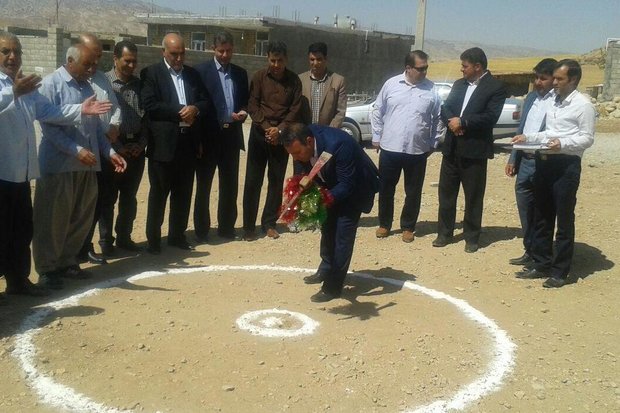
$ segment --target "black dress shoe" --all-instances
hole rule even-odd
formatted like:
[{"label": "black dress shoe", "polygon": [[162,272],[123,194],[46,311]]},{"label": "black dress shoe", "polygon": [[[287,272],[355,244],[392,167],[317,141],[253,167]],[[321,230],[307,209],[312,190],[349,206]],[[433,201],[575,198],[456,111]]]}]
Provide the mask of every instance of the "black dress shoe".
[{"label": "black dress shoe", "polygon": [[195,250],[195,247],[187,242],[186,240],[169,240],[167,245],[172,246],[183,250],[190,251]]},{"label": "black dress shoe", "polygon": [[43,288],[56,290],[60,290],[64,288],[64,283],[58,271],[51,271],[49,272],[45,272],[40,274],[38,283],[37,285]]},{"label": "black dress shoe", "polygon": [[6,291],[6,295],[23,295],[37,297],[41,297],[49,295],[50,293],[48,289],[40,285],[34,285],[31,281],[26,279],[19,285],[15,285],[7,286]]},{"label": "black dress shoe", "polygon": [[207,244],[208,242],[208,236],[206,235],[196,235],[195,238],[197,243],[200,244]]},{"label": "black dress shoe", "polygon": [[560,288],[567,284],[569,284],[568,283],[567,279],[554,276],[549,278],[543,283],[543,287],[546,288]]},{"label": "black dress shoe", "polygon": [[63,269],[59,271],[59,275],[64,278],[72,279],[81,280],[92,278],[92,273],[88,271],[82,269],[77,265],[72,265]]},{"label": "black dress shoe", "polygon": [[158,245],[148,245],[146,251],[151,254],[154,255],[160,255],[161,253],[161,247]]},{"label": "black dress shoe", "polygon": [[99,265],[103,265],[107,264],[107,262],[103,255],[95,253],[94,251],[88,251],[87,254],[87,258],[84,262],[88,262],[92,264]]},{"label": "black dress shoe", "polygon": [[218,228],[218,233],[217,231],[219,237],[229,240],[233,240],[236,239],[236,234],[234,229],[230,230],[219,230]]},{"label": "black dress shoe", "polygon": [[518,265],[525,266],[530,264],[533,263],[533,259],[526,253],[524,253],[521,257],[509,259],[509,264],[514,265]]},{"label": "black dress shoe", "polygon": [[311,296],[311,301],[317,303],[321,303],[328,302],[332,300],[340,297],[340,294],[335,294],[327,293],[322,290],[318,292]]},{"label": "black dress shoe", "polygon": [[437,236],[437,238],[432,242],[432,246],[435,247],[444,247],[451,243],[452,241],[452,237],[441,236]]},{"label": "black dress shoe", "polygon": [[515,277],[519,279],[537,279],[546,278],[549,276],[547,272],[541,271],[537,269],[524,269],[526,270],[516,272]]},{"label": "black dress shoe", "polygon": [[305,284],[318,284],[323,282],[325,278],[325,274],[318,271],[317,272],[311,275],[304,277],[303,280]]},{"label": "black dress shoe", "polygon": [[477,252],[479,248],[479,244],[477,243],[471,242],[467,243],[467,241],[464,250],[467,253],[473,253]]},{"label": "black dress shoe", "polygon": [[110,257],[114,256],[115,249],[114,245],[105,243],[107,244],[101,245],[100,246],[101,250],[104,257]]},{"label": "black dress shoe", "polygon": [[245,230],[243,236],[243,240],[250,242],[255,241],[259,238],[258,237],[255,231],[247,230]]},{"label": "black dress shoe", "polygon": [[116,246],[122,249],[133,252],[138,252],[142,251],[142,247],[138,246],[133,240],[129,239],[123,240],[117,239],[116,244]]}]

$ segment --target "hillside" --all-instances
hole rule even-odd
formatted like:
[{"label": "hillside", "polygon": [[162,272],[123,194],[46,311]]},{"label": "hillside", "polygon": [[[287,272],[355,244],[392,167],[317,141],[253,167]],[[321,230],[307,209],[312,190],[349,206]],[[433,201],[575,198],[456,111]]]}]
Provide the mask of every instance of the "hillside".
[{"label": "hillside", "polygon": [[[146,36],[146,25],[138,24],[134,15],[138,13],[185,13],[181,11],[159,7],[148,1],[132,0],[0,0],[0,27],[8,25],[29,28],[42,28],[56,23],[56,5],[59,4],[59,25],[71,31],[90,31],[104,33],[125,33],[142,36]],[[482,47],[490,58],[517,57],[525,57],[557,55],[558,52],[514,46],[503,46],[488,44],[481,44],[464,41],[449,41],[426,39],[426,48],[430,55],[432,61],[441,61],[455,58],[464,50],[469,47],[478,46]]]}]

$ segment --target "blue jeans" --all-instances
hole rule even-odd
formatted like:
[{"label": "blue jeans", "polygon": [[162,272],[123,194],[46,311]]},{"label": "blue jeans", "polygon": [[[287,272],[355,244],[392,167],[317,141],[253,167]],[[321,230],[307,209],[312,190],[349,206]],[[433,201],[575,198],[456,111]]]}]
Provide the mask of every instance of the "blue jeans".
[{"label": "blue jeans", "polygon": [[523,233],[523,243],[525,251],[529,256],[531,251],[534,229],[534,176],[536,168],[535,163],[535,159],[522,158],[520,162],[515,184],[515,193],[519,216]]}]

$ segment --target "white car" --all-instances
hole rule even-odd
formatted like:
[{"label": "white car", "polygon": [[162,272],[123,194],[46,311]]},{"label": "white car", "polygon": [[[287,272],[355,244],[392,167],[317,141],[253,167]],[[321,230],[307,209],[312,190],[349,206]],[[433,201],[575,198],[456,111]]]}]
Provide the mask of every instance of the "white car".
[{"label": "white car", "polygon": [[[374,103],[374,101],[369,103],[355,104],[347,107],[345,117],[341,129],[348,133],[356,140],[361,143],[371,141],[372,137],[371,122],[370,118]],[[523,103],[522,99],[512,98],[507,98],[504,104],[500,117],[493,130],[493,135],[494,139],[499,139],[515,135],[519,124]],[[450,92],[452,85],[451,83],[435,83],[441,98],[444,102]]]}]

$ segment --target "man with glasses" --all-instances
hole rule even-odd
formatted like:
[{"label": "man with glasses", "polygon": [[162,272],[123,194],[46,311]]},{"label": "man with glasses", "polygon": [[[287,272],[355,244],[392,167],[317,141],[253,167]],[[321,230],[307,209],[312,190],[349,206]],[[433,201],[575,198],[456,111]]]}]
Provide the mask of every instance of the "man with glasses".
[{"label": "man with glasses", "polygon": [[[81,123],[83,115],[97,115],[110,110],[110,102],[96,102],[92,96],[82,104],[68,105],[61,107],[54,105],[37,91],[40,86],[41,79],[38,75],[32,74],[25,76],[21,73],[22,59],[22,49],[20,41],[14,34],[0,31],[0,275],[4,275],[6,280],[6,293],[10,295],[19,295],[40,296],[48,293],[47,289],[35,285],[28,279],[31,268],[31,257],[30,244],[32,240],[33,226],[30,180],[40,177],[34,125],[34,120],[67,125],[77,125]],[[4,299],[0,293],[0,302]]]},{"label": "man with glasses", "polygon": [[408,243],[414,240],[415,229],[420,209],[422,191],[428,157],[439,143],[440,132],[438,127],[440,116],[441,101],[433,82],[426,78],[428,66],[428,55],[419,49],[405,55],[405,73],[394,76],[384,84],[375,102],[371,117],[373,146],[381,151],[379,161],[379,172],[381,183],[379,194],[379,227],[376,231],[377,238],[385,238],[390,234],[394,212],[394,199],[395,189],[402,171],[404,175],[405,200],[400,219],[403,241]]}]

